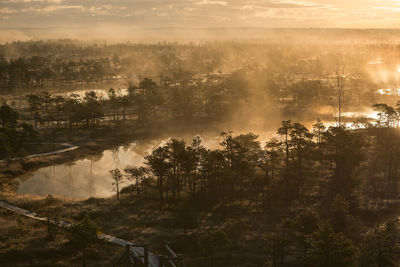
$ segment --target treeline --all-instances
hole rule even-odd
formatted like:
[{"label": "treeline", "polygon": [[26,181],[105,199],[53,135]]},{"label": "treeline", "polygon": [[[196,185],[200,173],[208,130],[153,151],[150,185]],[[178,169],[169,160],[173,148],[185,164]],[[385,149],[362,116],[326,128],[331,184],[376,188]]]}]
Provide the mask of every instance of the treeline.
[{"label": "treeline", "polygon": [[26,156],[27,152],[25,148],[26,143],[34,141],[38,135],[38,134],[34,129],[32,125],[24,122],[18,122],[19,114],[9,106],[4,103],[0,108],[0,159],[7,159],[15,156],[22,157]]},{"label": "treeline", "polygon": [[[209,117],[220,118],[227,115],[231,117],[241,113],[257,114],[271,112],[279,110],[283,115],[300,117],[315,112],[315,108],[331,104],[334,92],[331,82],[323,82],[316,80],[304,80],[285,85],[268,77],[263,77],[263,71],[254,71],[238,70],[229,75],[213,74],[194,76],[188,75],[172,82],[160,84],[146,77],[137,84],[130,83],[128,89],[123,91],[110,89],[107,95],[99,95],[97,91],[87,90],[84,95],[71,94],[67,97],[56,95],[51,95],[49,91],[44,91],[29,94],[25,101],[14,102],[15,107],[26,106],[21,112],[28,112],[37,125],[37,121],[57,121],[57,126],[61,126],[61,122],[66,122],[70,125],[84,125],[88,127],[101,126],[101,121],[108,116],[112,116],[113,120],[121,117],[125,119],[127,113],[135,116],[142,122],[159,117],[183,118],[188,120],[194,117]],[[350,95],[346,100],[351,101]]]},{"label": "treeline", "polygon": [[[205,250],[206,266],[228,265],[233,252],[254,249],[249,255],[261,253],[267,258],[264,262],[268,266],[398,266],[400,262],[399,230],[400,224],[396,218],[385,221],[377,216],[383,210],[391,211],[399,199],[398,182],[399,178],[400,142],[398,130],[400,110],[383,105],[377,105],[380,111],[380,117],[377,123],[364,130],[352,130],[341,127],[327,128],[318,121],[310,132],[303,124],[283,121],[276,137],[261,145],[256,134],[251,133],[235,136],[230,133],[222,133],[220,148],[210,149],[204,147],[197,136],[189,146],[185,141],[173,139],[155,150],[145,158],[146,168],[126,167],[125,173],[135,184],[131,186],[130,194],[139,196],[154,189],[161,207],[178,207],[177,224],[186,230],[191,229],[193,236],[190,242],[200,242],[197,248]],[[213,208],[218,206],[222,213],[224,209],[233,211],[231,215],[226,214],[221,223],[222,230],[208,232],[200,237],[196,235],[199,222],[195,215]],[[252,231],[257,231],[257,237],[247,241],[248,248],[243,245],[242,238]],[[111,171],[117,184],[122,180],[123,174],[118,169]],[[242,218],[235,217],[237,213],[247,218],[248,226],[242,224]],[[261,247],[252,247],[249,243],[258,243]],[[392,117],[395,112],[397,120],[395,124]],[[232,224],[227,222],[235,220],[239,222]]]},{"label": "treeline", "polygon": [[[247,191],[262,187],[269,190],[263,193],[258,194],[260,205],[268,213],[270,199],[310,201],[315,197],[326,197],[331,198],[339,194],[350,201],[356,200],[354,197],[361,185],[365,194],[369,194],[369,185],[366,180],[358,181],[358,175],[364,171],[370,175],[375,175],[375,180],[380,179],[381,189],[375,188],[378,193],[372,199],[383,199],[389,202],[397,198],[398,194],[397,177],[398,166],[394,164],[387,166],[390,161],[384,159],[390,156],[393,163],[400,159],[400,154],[392,152],[398,145],[393,145],[399,137],[387,138],[388,129],[375,125],[368,129],[360,130],[352,130],[341,127],[333,127],[326,129],[322,122],[317,122],[311,132],[302,124],[283,121],[277,133],[281,138],[274,138],[261,147],[258,136],[251,133],[234,136],[230,133],[223,133],[222,149],[207,149],[201,145],[201,138],[196,138],[190,146],[183,141],[173,139],[164,146],[158,148],[146,158],[146,163],[157,178],[160,192],[160,202],[180,199],[180,191],[190,192],[190,198],[203,197],[212,202],[216,202],[239,197]],[[374,161],[375,172],[368,168],[361,170],[361,165],[370,161],[370,151],[381,153],[379,162]],[[315,191],[323,179],[325,184],[324,192]],[[383,145],[384,140],[390,139],[390,144]],[[389,131],[397,132],[394,128]],[[384,188],[390,188],[390,192]],[[272,196],[272,192],[277,195]]]},{"label": "treeline", "polygon": [[[131,82],[127,90],[109,89],[106,95],[100,95],[95,91],[88,90],[82,95],[72,93],[68,96],[54,95],[47,91],[43,91],[26,95],[25,101],[15,102],[10,103],[11,107],[19,113],[20,122],[25,122],[33,125],[35,130],[48,128],[67,129],[70,137],[73,129],[81,128],[94,129],[113,126],[116,131],[122,121],[129,119],[138,121],[142,127],[156,120],[171,119],[192,122],[207,119],[222,119],[229,120],[241,114],[257,114],[280,108],[284,114],[296,114],[300,117],[306,110],[329,103],[332,97],[333,90],[330,84],[325,84],[318,81],[301,81],[291,84],[288,90],[284,90],[282,86],[267,77],[257,78],[262,74],[258,72],[249,72],[241,70],[234,72],[230,75],[206,75],[192,78],[189,74],[186,78],[169,84],[158,84],[150,78],[145,78],[136,85]],[[265,105],[266,101],[271,105]]]},{"label": "treeline", "polygon": [[[393,54],[387,46],[360,44],[352,46],[339,46],[333,45],[328,47],[316,44],[312,46],[304,46],[285,43],[279,45],[266,43],[216,42],[197,44],[160,43],[152,44],[124,44],[106,45],[88,44],[66,40],[55,41],[17,42],[0,45],[0,88],[12,90],[17,88],[26,90],[33,88],[45,89],[94,88],[110,88],[110,82],[114,82],[113,86],[120,85],[125,85],[130,81],[139,82],[145,77],[149,77],[161,85],[189,80],[195,76],[216,73],[230,74],[235,71],[242,70],[255,73],[259,79],[267,77],[287,92],[292,91],[291,84],[309,80],[325,82],[332,79],[331,75],[340,64],[347,66],[346,71],[346,76],[353,80],[349,86],[363,94],[372,87],[383,86],[385,81],[378,81],[378,77],[370,77],[369,73],[365,71],[367,63],[375,58],[392,63],[392,57],[385,58],[380,55]],[[302,93],[308,94],[308,90],[300,88],[298,93],[294,92],[290,99],[301,98]],[[252,80],[248,87],[256,85],[258,80]]]},{"label": "treeline", "polygon": [[126,92],[112,88],[108,90],[107,95],[101,96],[94,91],[87,91],[83,96],[73,93],[66,97],[59,95],[52,96],[48,91],[26,95],[26,107],[20,110],[25,114],[25,119],[34,121],[35,130],[40,122],[44,126],[53,124],[53,127],[61,128],[66,127],[70,128],[77,127],[95,128],[103,126],[105,122],[110,121],[117,125],[119,121],[129,119],[136,119],[143,124],[147,124],[156,119],[169,118],[188,120],[195,118],[221,118],[232,113],[233,110],[246,101],[246,92],[243,92],[241,87],[235,86],[229,78],[225,81],[217,78],[210,81],[206,86],[198,85],[161,87],[149,78],[145,78],[137,85],[131,84]]},{"label": "treeline", "polygon": [[174,43],[140,44],[92,45],[65,40],[58,41],[16,42],[0,45],[0,88],[9,90],[37,88],[44,89],[62,89],[91,87],[104,88],[110,87],[111,83],[126,86],[129,80],[141,80],[145,77],[150,77],[161,84],[184,79],[188,75],[211,73],[218,70],[222,58],[220,48],[208,46],[183,45]]},{"label": "treeline", "polygon": [[118,72],[119,64],[118,58],[111,59],[107,58],[97,58],[75,61],[64,59],[49,57],[32,56],[28,58],[20,58],[7,60],[3,57],[0,57],[0,88],[9,90],[22,88],[26,90],[30,89],[63,88],[86,87],[97,85],[98,87],[110,86],[115,78],[116,73]]},{"label": "treeline", "polygon": [[[107,91],[107,95],[102,96],[93,91],[87,91],[84,95],[80,95],[72,93],[66,97],[59,95],[52,95],[47,91],[29,94],[22,105],[15,102],[10,105],[4,104],[1,116],[7,118],[8,111],[15,114],[16,122],[22,122],[27,125],[32,125],[33,130],[45,134],[52,130],[65,130],[70,138],[74,129],[89,129],[93,130],[111,127],[117,132],[121,124],[128,120],[136,121],[139,127],[146,127],[155,121],[172,119],[176,121],[183,121],[189,123],[194,123],[198,120],[208,119],[213,120],[228,118],[234,114],[239,106],[247,104],[247,93],[242,91],[242,87],[235,85],[233,78],[222,79],[210,76],[208,83],[186,85],[162,86],[158,85],[152,80],[148,78],[143,79],[138,85],[130,84],[127,91],[116,90],[112,88]],[[5,149],[9,157],[15,157],[14,150]]]}]

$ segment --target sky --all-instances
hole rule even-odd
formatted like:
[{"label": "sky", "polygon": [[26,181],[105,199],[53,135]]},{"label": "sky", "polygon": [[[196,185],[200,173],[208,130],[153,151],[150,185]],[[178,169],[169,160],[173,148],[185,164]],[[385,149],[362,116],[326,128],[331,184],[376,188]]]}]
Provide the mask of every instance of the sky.
[{"label": "sky", "polygon": [[237,27],[294,28],[400,28],[400,0],[111,0],[0,0],[0,29],[59,28],[57,29],[110,28],[153,28],[164,27],[201,28],[233,28]]}]

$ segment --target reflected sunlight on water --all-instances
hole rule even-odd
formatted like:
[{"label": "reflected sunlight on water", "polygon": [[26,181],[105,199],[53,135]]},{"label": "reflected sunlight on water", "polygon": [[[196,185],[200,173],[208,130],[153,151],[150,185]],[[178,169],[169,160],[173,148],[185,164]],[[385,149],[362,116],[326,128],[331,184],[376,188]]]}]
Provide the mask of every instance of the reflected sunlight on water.
[{"label": "reflected sunlight on water", "polygon": [[[122,170],[129,165],[136,166],[140,166],[144,165],[144,157],[149,154],[156,148],[163,145],[168,142],[169,138],[159,139],[149,141],[137,141],[132,143],[128,146],[122,146],[117,149],[111,150],[105,150],[102,154],[94,156],[89,156],[84,159],[69,163],[62,164],[41,168],[33,172],[20,177],[20,184],[17,191],[18,194],[27,194],[44,196],[50,194],[70,198],[107,197],[114,195],[112,183],[112,179],[108,171],[115,168]],[[220,140],[219,136],[203,137],[203,145],[208,148],[212,148],[218,146]],[[188,138],[184,138],[189,145],[193,137]]]},{"label": "reflected sunlight on water", "polygon": [[[102,154],[87,156],[85,159],[77,160],[73,162],[45,167],[19,177],[20,183],[17,193],[22,195],[26,194],[44,196],[50,194],[62,197],[79,199],[91,197],[109,197],[115,194],[113,190],[111,175],[109,173],[110,169],[118,168],[122,171],[127,165],[140,166],[144,165],[144,157],[149,154],[159,146],[165,145],[171,138],[158,138],[151,140],[138,140],[126,146],[121,146],[113,150],[105,150]],[[203,146],[207,148],[218,148],[221,141],[221,137],[218,132],[213,133],[199,134],[189,134],[171,135],[178,139],[184,139],[189,146],[192,142],[193,138],[197,135],[201,136]],[[356,125],[350,120],[365,117],[371,120],[379,118],[376,112],[369,108],[359,112],[346,112],[342,115],[348,120],[345,125],[350,128],[363,128],[363,125]],[[277,137],[275,129],[270,131],[253,132],[259,136],[259,140],[262,146],[273,137]],[[335,121],[324,121],[325,127],[336,126]],[[311,132],[313,122],[305,123]],[[240,132],[233,132],[234,136],[240,134]],[[122,186],[128,185],[126,180]]]},{"label": "reflected sunlight on water", "polygon": [[72,163],[61,164],[39,169],[36,171],[21,178],[22,181],[18,189],[18,194],[24,194],[45,195],[49,194],[73,198],[86,198],[92,196],[107,197],[115,193],[112,190],[112,182],[109,170],[116,168],[122,169],[128,165],[141,165],[143,160],[143,155],[133,146],[129,148],[120,147],[114,150],[106,150],[101,155],[95,156],[90,156],[82,160],[78,160]]}]

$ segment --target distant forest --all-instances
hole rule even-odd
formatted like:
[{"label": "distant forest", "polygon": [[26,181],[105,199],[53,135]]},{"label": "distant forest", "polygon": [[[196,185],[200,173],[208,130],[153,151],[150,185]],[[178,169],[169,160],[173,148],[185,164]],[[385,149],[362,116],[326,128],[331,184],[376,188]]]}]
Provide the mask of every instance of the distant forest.
[{"label": "distant forest", "polygon": [[[396,78],[388,71],[396,68],[395,56],[388,57],[383,55],[395,55],[400,52],[396,45],[377,43],[341,43],[328,45],[324,43],[302,43],[208,42],[197,44],[182,44],[174,43],[98,45],[69,40],[48,41],[13,42],[0,45],[0,100],[21,107],[21,96],[46,91],[53,95],[74,90],[117,89],[138,85],[146,78],[155,82],[159,95],[184,93],[193,96],[206,93],[207,97],[219,97],[229,92],[230,97],[238,96],[246,102],[248,111],[265,103],[283,108],[284,115],[298,115],[324,105],[331,105],[336,84],[336,73],[339,67],[344,70],[346,77],[346,100],[353,106],[370,106],[379,101],[376,91],[381,88],[390,88],[396,86]],[[197,103],[202,105],[205,101]]]},{"label": "distant forest", "polygon": [[[40,129],[66,129],[69,137],[74,129],[95,129],[110,127],[117,129],[121,122],[130,119],[136,120],[143,127],[153,121],[164,119],[193,122],[199,119],[233,121],[239,124],[251,117],[262,117],[268,114],[276,114],[268,120],[277,124],[283,118],[305,119],[314,121],[318,118],[332,120],[331,106],[335,105],[338,71],[338,63],[345,76],[345,102],[352,109],[370,108],[374,103],[379,103],[382,97],[376,93],[378,89],[396,85],[396,77],[387,70],[396,68],[394,57],[382,57],[400,52],[396,45],[375,43],[337,44],[327,45],[323,43],[308,45],[282,43],[232,42],[209,42],[198,44],[182,44],[174,43],[98,45],[69,40],[47,41],[13,42],[0,45],[0,84],[3,118],[18,118],[18,122],[12,123],[13,127],[20,128],[28,137],[39,136]],[[3,146],[13,146],[2,151],[2,158],[20,154],[21,142],[4,139]],[[330,112],[321,114],[320,109],[327,107]],[[14,139],[17,135],[7,134],[8,138]],[[104,89],[106,93],[101,95],[98,89]],[[82,90],[80,94],[71,91]]]},{"label": "distant forest", "polygon": [[146,77],[151,78],[160,85],[189,82],[192,78],[211,73],[227,75],[235,71],[253,72],[257,78],[252,82],[257,83],[267,80],[286,87],[303,79],[310,80],[327,80],[334,74],[338,64],[346,66],[346,73],[351,76],[354,83],[363,83],[358,87],[371,87],[371,83],[376,84],[389,81],[370,77],[365,65],[378,58],[388,65],[395,65],[395,56],[386,58],[384,55],[400,53],[395,45],[377,43],[333,44],[329,45],[321,43],[307,44],[287,43],[208,42],[197,44],[161,43],[149,44],[121,44],[107,45],[89,44],[68,40],[44,41],[14,42],[0,45],[0,88],[5,92],[14,89],[55,89],[78,88],[109,88],[113,85],[122,85],[126,88],[129,82],[137,83]]}]

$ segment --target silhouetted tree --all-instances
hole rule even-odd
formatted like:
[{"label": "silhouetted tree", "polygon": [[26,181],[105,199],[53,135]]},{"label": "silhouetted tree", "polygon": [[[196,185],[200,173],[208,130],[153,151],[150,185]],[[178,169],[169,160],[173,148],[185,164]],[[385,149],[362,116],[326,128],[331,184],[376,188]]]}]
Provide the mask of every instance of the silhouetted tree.
[{"label": "silhouetted tree", "polygon": [[328,267],[345,266],[358,266],[358,255],[359,251],[355,245],[341,233],[335,233],[329,223],[325,222],[321,222],[318,227],[318,229],[309,236],[306,241],[309,248],[306,254],[306,261],[308,266],[324,266]]},{"label": "silhouetted tree", "polygon": [[71,239],[70,244],[75,248],[81,251],[82,255],[82,266],[85,267],[86,265],[86,256],[88,248],[89,248],[96,243],[99,242],[97,235],[98,231],[98,228],[87,216],[83,221],[68,228],[68,232]]},{"label": "silhouetted tree", "polygon": [[[142,181],[143,182],[146,172],[147,174],[147,169],[144,167],[137,167],[127,166],[124,170],[124,172],[128,174],[127,179],[132,182],[134,180],[135,180],[136,194],[138,197],[139,193],[139,185]],[[132,185],[131,195],[133,198],[133,183]]]},{"label": "silhouetted tree", "polygon": [[120,194],[119,185],[122,183],[123,177],[119,169],[117,167],[116,169],[110,170],[110,173],[114,182],[112,183],[115,187],[117,193],[117,197],[118,203],[120,200]]}]

